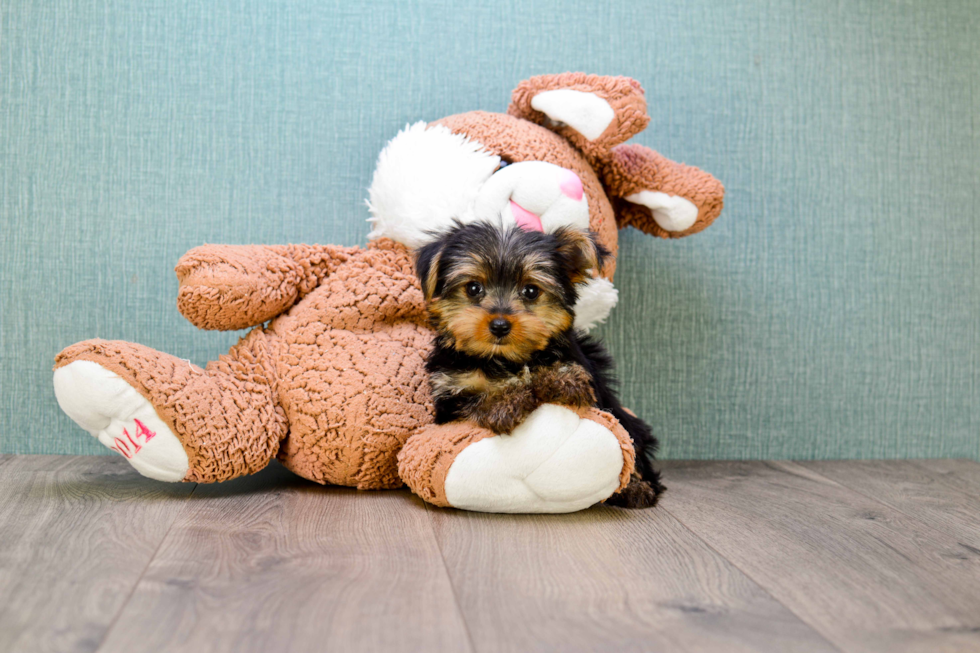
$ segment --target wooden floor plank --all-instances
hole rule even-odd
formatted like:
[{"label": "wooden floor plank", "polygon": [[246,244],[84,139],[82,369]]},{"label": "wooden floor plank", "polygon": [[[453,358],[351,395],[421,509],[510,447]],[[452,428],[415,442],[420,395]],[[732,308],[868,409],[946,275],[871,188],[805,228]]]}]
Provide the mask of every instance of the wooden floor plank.
[{"label": "wooden floor plank", "polygon": [[696,463],[664,462],[669,488],[663,506],[805,621],[845,651],[960,651],[980,648],[980,552],[966,551],[952,538],[881,503],[868,498],[806,468],[790,463],[762,463],[758,462]]},{"label": "wooden floor plank", "polygon": [[565,516],[488,515],[428,508],[405,492],[363,493],[308,484],[276,466],[256,476],[215,486],[169,485],[142,479],[119,457],[0,456],[0,651],[175,650],[438,650],[899,651],[980,650],[980,509],[980,463],[962,460],[823,463],[665,463],[668,492],[661,508],[643,512],[601,508]]},{"label": "wooden floor plank", "polygon": [[980,496],[965,492],[956,486],[955,478],[963,475],[944,476],[912,461],[890,461],[863,460],[859,461],[812,461],[797,463],[864,495],[885,504],[954,538],[967,551],[980,551]]},{"label": "wooden floor plank", "polygon": [[163,484],[140,477],[122,457],[19,456],[0,465],[0,651],[93,651],[98,645],[110,624],[122,607],[194,487],[190,484]]},{"label": "wooden floor plank", "polygon": [[[112,460],[120,473],[125,472],[128,466],[125,460],[116,455],[108,456],[82,456],[60,455],[9,455],[4,458],[11,466],[6,469],[4,473],[9,474],[27,474],[37,472],[51,473],[78,467],[80,465],[87,470],[93,463],[97,466],[97,461],[103,461]],[[134,477],[139,475],[133,472]]]},{"label": "wooden floor plank", "polygon": [[100,650],[106,652],[142,650],[263,652],[300,650],[365,651],[402,650],[425,651],[469,651],[469,642],[422,502],[404,491],[368,492],[320,486],[297,478],[276,465],[255,476],[199,488],[181,519],[174,526]]},{"label": "wooden floor plank", "polygon": [[914,461],[915,465],[927,470],[933,474],[946,485],[976,498],[980,499],[980,462],[964,459],[922,459]]},{"label": "wooden floor plank", "polygon": [[431,508],[434,526],[459,602],[477,651],[565,651],[830,651],[837,650],[663,510],[630,511],[599,507],[567,515],[494,515]]}]

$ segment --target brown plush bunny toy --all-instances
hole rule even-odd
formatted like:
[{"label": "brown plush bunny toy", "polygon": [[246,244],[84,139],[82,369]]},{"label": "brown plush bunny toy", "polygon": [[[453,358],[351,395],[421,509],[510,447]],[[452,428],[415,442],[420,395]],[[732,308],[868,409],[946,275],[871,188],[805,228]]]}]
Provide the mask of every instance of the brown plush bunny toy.
[{"label": "brown plush bunny toy", "polygon": [[[255,327],[224,356],[202,367],[129,341],[88,340],[66,348],[56,358],[54,385],[60,407],[84,429],[126,458],[141,475],[164,481],[217,482],[256,472],[276,457],[289,469],[310,480],[372,490],[406,485],[431,504],[491,512],[570,512],[601,502],[624,487],[634,467],[634,451],[627,434],[613,417],[598,410],[543,405],[509,435],[496,435],[466,422],[434,426],[424,363],[432,335],[426,325],[420,288],[413,272],[412,251],[453,220],[495,219],[551,231],[563,225],[592,228],[601,244],[615,254],[618,229],[630,226],[665,239],[686,236],[706,228],[722,211],[723,186],[706,172],[668,160],[644,146],[623,143],[649,123],[643,90],[629,78],[568,73],[535,77],[518,85],[506,115],[476,111],[406,127],[381,152],[369,194],[373,228],[367,247],[300,245],[199,246],[177,263],[179,311],[202,329],[232,330]],[[576,325],[586,330],[604,319],[616,302],[612,262],[582,290],[576,309]]]}]

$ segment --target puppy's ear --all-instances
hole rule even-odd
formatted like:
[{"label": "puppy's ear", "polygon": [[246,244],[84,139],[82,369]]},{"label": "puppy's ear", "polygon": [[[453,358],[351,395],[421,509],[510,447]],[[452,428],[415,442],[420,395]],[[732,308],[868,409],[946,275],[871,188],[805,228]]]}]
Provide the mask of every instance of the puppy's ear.
[{"label": "puppy's ear", "polygon": [[436,293],[438,283],[440,263],[444,246],[443,240],[437,240],[418,249],[415,253],[415,267],[423,292],[424,298],[427,302],[432,300]]},{"label": "puppy's ear", "polygon": [[608,251],[595,240],[594,233],[568,227],[562,227],[554,232],[554,236],[558,242],[558,254],[566,273],[574,284],[586,283],[593,278],[593,273],[599,274],[605,261],[609,255]]}]

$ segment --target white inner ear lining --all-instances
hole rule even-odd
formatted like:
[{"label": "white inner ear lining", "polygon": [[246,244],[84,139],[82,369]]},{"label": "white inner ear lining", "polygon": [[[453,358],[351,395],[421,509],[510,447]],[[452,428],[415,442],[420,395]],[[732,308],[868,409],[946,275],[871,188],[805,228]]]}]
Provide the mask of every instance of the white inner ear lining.
[{"label": "white inner ear lining", "polygon": [[532,108],[545,114],[552,120],[563,123],[574,129],[591,141],[600,138],[615,117],[615,110],[607,101],[594,93],[565,89],[558,89],[539,93],[530,100]]},{"label": "white inner ear lining", "polygon": [[690,201],[682,197],[670,195],[662,192],[648,191],[643,191],[624,197],[628,202],[645,206],[650,209],[654,219],[660,227],[667,231],[674,232],[679,232],[687,230],[696,222],[698,215],[698,208]]}]

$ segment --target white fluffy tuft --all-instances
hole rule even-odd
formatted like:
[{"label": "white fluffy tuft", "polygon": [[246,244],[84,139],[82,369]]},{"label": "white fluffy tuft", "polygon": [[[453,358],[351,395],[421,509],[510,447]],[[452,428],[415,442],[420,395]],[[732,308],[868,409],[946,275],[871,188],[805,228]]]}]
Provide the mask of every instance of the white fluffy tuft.
[{"label": "white fluffy tuft", "polygon": [[611,282],[604,278],[599,277],[590,281],[578,290],[579,298],[575,306],[575,317],[574,326],[586,332],[605,321],[612,310],[618,302],[618,292]]},{"label": "white fluffy tuft", "polygon": [[386,237],[415,249],[431,240],[430,232],[448,228],[454,218],[462,218],[470,211],[477,192],[496,169],[500,161],[499,157],[485,150],[483,145],[440,125],[430,127],[424,122],[418,122],[405,128],[390,141],[380,155],[369,192],[368,206],[372,214],[370,239]]}]

